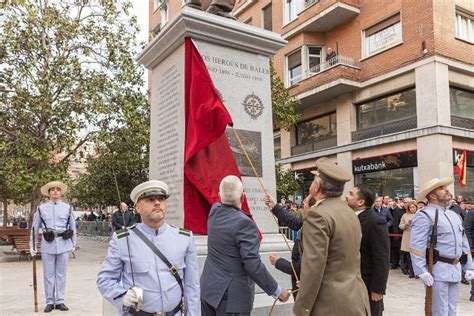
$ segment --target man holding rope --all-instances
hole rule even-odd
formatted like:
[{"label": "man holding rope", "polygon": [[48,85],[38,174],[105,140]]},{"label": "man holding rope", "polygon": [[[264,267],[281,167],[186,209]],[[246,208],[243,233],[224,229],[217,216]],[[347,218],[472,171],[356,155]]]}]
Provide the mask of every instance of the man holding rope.
[{"label": "man holding rope", "polygon": [[201,297],[202,315],[206,316],[223,315],[250,315],[253,305],[256,282],[268,295],[286,302],[290,295],[289,291],[281,288],[270,274],[261,260],[259,253],[259,234],[256,226],[250,217],[241,210],[243,191],[243,185],[239,178],[231,175],[224,178],[220,183],[219,192],[221,203],[217,203],[212,206],[208,220],[208,253],[201,278]]}]

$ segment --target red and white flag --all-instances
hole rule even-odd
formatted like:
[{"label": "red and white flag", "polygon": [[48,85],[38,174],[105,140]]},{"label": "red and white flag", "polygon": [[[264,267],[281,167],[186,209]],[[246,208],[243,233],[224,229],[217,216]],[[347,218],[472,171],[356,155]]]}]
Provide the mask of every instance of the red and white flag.
[{"label": "red and white flag", "polygon": [[462,153],[457,154],[455,164],[456,162],[455,170],[458,175],[460,188],[464,188],[466,184],[466,180],[467,162],[467,150],[464,150],[460,152]]}]

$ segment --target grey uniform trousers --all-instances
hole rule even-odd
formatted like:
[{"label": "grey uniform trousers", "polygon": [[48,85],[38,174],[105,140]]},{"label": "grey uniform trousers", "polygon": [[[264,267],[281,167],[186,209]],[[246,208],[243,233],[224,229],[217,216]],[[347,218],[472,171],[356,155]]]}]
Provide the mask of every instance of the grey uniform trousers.
[{"label": "grey uniform trousers", "polygon": [[46,300],[46,304],[59,304],[64,303],[64,296],[65,290],[67,269],[67,265],[69,258],[69,251],[63,253],[57,254],[51,254],[43,253],[41,254],[43,267],[44,280],[44,284]]},{"label": "grey uniform trousers", "polygon": [[432,316],[456,316],[456,309],[459,293],[461,282],[451,282],[435,281],[433,287],[433,293]]}]

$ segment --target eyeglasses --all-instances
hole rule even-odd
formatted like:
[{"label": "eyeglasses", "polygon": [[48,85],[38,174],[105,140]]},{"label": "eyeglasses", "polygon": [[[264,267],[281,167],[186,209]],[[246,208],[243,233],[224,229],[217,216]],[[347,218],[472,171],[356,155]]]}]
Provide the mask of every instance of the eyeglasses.
[{"label": "eyeglasses", "polygon": [[54,191],[61,191],[61,188],[57,187],[52,187],[54,188],[50,188],[49,191],[49,192]]}]

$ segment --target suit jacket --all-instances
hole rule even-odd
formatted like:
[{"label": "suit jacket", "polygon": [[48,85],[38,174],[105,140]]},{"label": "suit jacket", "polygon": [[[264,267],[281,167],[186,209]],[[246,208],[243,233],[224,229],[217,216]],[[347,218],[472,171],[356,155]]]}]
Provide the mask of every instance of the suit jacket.
[{"label": "suit jacket", "polygon": [[260,258],[259,251],[260,244],[257,227],[250,217],[237,208],[219,203],[212,205],[208,220],[208,253],[201,278],[201,299],[216,309],[227,291],[227,298],[226,313],[249,313],[253,307],[255,288],[255,282],[269,295],[274,294],[278,287],[277,283],[267,270]]},{"label": "suit jacket", "polygon": [[[403,215],[406,212],[404,208],[401,208],[397,207],[391,211],[392,219],[393,219],[392,224],[393,225],[389,228],[389,232],[395,233],[399,234],[403,232],[399,227],[400,222]],[[393,237],[396,238],[401,238],[399,237]]]},{"label": "suit jacket", "polygon": [[310,209],[305,219],[302,230],[302,237],[303,251],[301,269],[301,286],[293,310],[296,315],[332,315],[337,316],[366,315],[370,314],[370,310],[367,290],[361,277],[360,262],[361,226],[353,211],[339,197],[323,199]]},{"label": "suit jacket", "polygon": [[376,214],[385,219],[387,228],[388,227],[391,227],[393,222],[393,219],[392,214],[389,209],[385,207],[381,207],[380,209],[374,209],[376,212]]},{"label": "suit jacket", "polygon": [[466,236],[471,249],[471,252],[474,252],[474,209],[472,209],[467,212],[463,223],[465,230]]},{"label": "suit jacket", "polygon": [[362,236],[360,248],[361,258],[361,274],[369,292],[385,294],[386,286],[388,280],[390,255],[389,248],[389,239],[386,225],[386,221],[375,213],[374,210],[369,208],[358,215],[362,231]]},{"label": "suit jacket", "polygon": [[128,227],[134,224],[135,222],[135,218],[132,212],[128,210],[124,212],[120,211],[121,210],[116,210],[112,215],[112,223],[114,230],[118,230],[122,229],[122,226],[124,226],[124,219],[123,219],[125,216],[125,226]]}]

